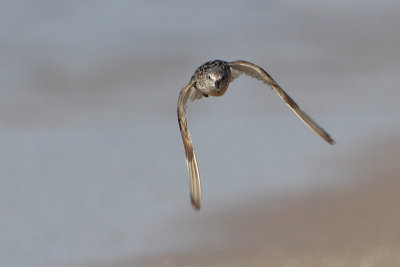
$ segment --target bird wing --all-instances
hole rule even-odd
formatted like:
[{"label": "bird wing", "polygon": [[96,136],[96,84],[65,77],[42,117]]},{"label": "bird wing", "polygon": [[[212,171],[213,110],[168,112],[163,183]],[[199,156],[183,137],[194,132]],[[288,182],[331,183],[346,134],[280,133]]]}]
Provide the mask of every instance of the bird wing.
[{"label": "bird wing", "polygon": [[192,142],[190,133],[187,126],[187,122],[185,114],[186,105],[189,99],[193,100],[199,98],[196,92],[199,92],[195,89],[191,89],[195,82],[192,79],[181,91],[179,96],[177,110],[178,120],[183,143],[185,152],[187,166],[189,174],[190,182],[190,192],[191,202],[193,206],[196,210],[199,210],[201,205],[201,185],[199,172],[196,158]]},{"label": "bird wing", "polygon": [[272,87],[272,88],[285,102],[300,119],[313,131],[327,142],[332,145],[335,143],[328,133],[322,128],[309,116],[301,109],[298,105],[275,81],[267,72],[260,67],[252,63],[241,60],[230,62],[228,64],[235,73],[238,74],[243,73],[250,76],[262,81]]}]

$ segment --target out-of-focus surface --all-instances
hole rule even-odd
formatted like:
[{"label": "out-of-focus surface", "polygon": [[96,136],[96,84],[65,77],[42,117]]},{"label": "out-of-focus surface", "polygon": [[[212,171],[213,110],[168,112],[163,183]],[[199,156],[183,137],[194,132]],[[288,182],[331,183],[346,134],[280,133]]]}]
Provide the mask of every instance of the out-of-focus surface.
[{"label": "out-of-focus surface", "polygon": [[[170,2],[132,1],[83,1],[38,1],[23,4],[16,1],[3,1],[0,19],[0,215],[0,265],[11,266],[160,265],[275,265],[289,266],[330,265],[389,266],[398,263],[400,214],[396,204],[400,202],[398,158],[400,125],[398,78],[400,68],[400,5],[393,1],[347,1],[294,3],[286,0],[274,3],[233,1]],[[197,214],[190,207],[187,171],[176,116],[176,105],[179,92],[200,64],[215,58],[227,60],[244,59],[260,65],[319,123],[334,137],[338,144],[332,148],[306,128],[270,89],[258,81],[245,76],[234,81],[223,98],[210,98],[190,103],[187,110],[188,121],[198,159],[203,185],[203,207]]]},{"label": "out-of-focus surface", "polygon": [[[215,213],[208,218],[192,218],[185,221],[188,225],[185,229],[171,228],[176,234],[190,230],[197,240],[203,240],[205,233],[197,229],[207,229],[207,233],[213,242],[197,244],[196,249],[185,251],[177,251],[144,258],[138,262],[128,260],[110,263],[103,265],[133,266],[397,266],[400,262],[400,232],[399,228],[400,216],[399,196],[400,192],[400,167],[396,162],[400,155],[400,143],[398,137],[387,141],[378,141],[369,148],[359,149],[369,156],[349,155],[346,159],[356,156],[363,160],[357,161],[353,160],[351,165],[340,165],[346,169],[345,178],[352,179],[356,177],[365,181],[347,187],[330,190],[325,189],[311,194],[298,194],[283,198],[259,197]],[[171,224],[181,224],[177,217]]]}]

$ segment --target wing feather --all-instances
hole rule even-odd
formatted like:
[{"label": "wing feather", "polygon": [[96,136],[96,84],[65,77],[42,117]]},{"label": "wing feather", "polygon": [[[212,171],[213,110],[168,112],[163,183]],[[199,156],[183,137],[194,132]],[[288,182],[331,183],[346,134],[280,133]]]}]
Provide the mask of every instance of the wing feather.
[{"label": "wing feather", "polygon": [[[185,115],[185,111],[188,100],[193,100],[200,97],[196,94],[197,90],[192,89],[194,82],[192,79],[181,91],[179,96],[177,110],[178,120],[183,143],[185,152],[186,160],[190,181],[190,194],[191,202],[195,210],[199,210],[201,205],[201,185],[199,172],[196,158],[192,142],[190,133],[187,126],[187,121]],[[192,92],[195,91],[195,93]]]},{"label": "wing feather", "polygon": [[305,124],[313,131],[327,142],[332,145],[335,143],[328,133],[321,127],[308,115],[301,109],[298,105],[275,81],[267,72],[260,67],[249,62],[241,60],[230,62],[227,64],[235,71],[239,73],[243,73],[250,76],[262,81],[272,87],[272,88],[285,102],[300,119]]}]

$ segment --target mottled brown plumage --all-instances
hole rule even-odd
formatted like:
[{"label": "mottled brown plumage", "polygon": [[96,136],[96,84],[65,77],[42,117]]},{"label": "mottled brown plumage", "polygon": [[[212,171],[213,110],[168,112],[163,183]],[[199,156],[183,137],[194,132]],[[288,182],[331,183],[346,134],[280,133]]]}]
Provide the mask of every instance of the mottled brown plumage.
[{"label": "mottled brown plumage", "polygon": [[207,62],[199,67],[193,75],[190,81],[181,91],[179,96],[177,112],[179,125],[182,137],[190,180],[190,194],[192,204],[196,210],[199,210],[201,205],[201,185],[199,172],[196,158],[192,142],[185,115],[186,106],[189,99],[192,101],[203,96],[222,96],[228,88],[230,82],[243,73],[262,81],[271,87],[285,102],[300,119],[313,131],[330,144],[333,145],[334,141],[325,130],[324,130],[301,109],[297,104],[275,81],[268,73],[258,66],[246,61],[240,60],[229,62],[217,60]]}]

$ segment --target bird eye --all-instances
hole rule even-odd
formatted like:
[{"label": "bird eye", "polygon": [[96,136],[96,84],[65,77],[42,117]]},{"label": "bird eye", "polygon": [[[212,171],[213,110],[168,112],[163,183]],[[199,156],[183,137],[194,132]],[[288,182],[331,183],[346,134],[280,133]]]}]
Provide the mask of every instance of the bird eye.
[{"label": "bird eye", "polygon": [[211,77],[212,76],[208,75],[208,79],[211,79]]}]

